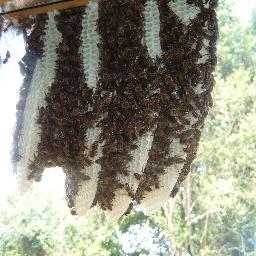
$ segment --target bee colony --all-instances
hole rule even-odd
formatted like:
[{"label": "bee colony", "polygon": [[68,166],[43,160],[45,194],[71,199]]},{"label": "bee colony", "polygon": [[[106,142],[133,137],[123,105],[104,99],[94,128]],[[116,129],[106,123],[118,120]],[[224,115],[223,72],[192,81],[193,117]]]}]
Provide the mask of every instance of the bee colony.
[{"label": "bee colony", "polygon": [[104,0],[89,2],[87,6],[40,14],[34,18],[32,28],[25,29],[29,24],[23,20],[23,33],[27,32],[26,53],[20,64],[25,68],[23,84],[20,91],[20,99],[17,105],[17,122],[14,135],[13,156],[13,163],[22,189],[26,190],[33,181],[40,181],[44,168],[60,166],[66,174],[66,194],[67,202],[73,213],[83,215],[93,206],[99,205],[112,220],[128,214],[132,209],[135,201],[142,206],[146,214],[151,214],[162,206],[170,196],[174,197],[181,183],[189,172],[191,163],[195,158],[205,118],[212,103],[211,92],[214,85],[213,73],[216,62],[217,21],[215,10],[218,1],[208,0]]}]

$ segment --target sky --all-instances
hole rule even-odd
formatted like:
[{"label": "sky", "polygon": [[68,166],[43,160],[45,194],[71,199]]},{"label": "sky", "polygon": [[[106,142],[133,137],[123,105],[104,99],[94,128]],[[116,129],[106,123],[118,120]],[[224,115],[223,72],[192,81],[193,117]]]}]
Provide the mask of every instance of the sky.
[{"label": "sky", "polygon": [[256,0],[236,0],[236,5],[234,6],[234,10],[236,14],[236,15],[240,17],[241,21],[246,22],[247,22],[249,18],[251,15],[251,10],[254,8],[256,8]]},{"label": "sky", "polygon": [[[22,37],[18,37],[10,34],[6,37],[2,37],[0,44],[0,55],[3,60],[8,49],[12,53],[11,57],[7,64],[3,65],[0,62],[0,84],[1,88],[0,99],[0,167],[0,197],[7,194],[16,189],[16,185],[15,178],[12,174],[12,167],[10,161],[10,155],[13,129],[15,122],[15,109],[18,98],[19,88],[22,81],[22,77],[19,72],[18,62],[24,54],[23,42]],[[234,9],[235,13],[239,16],[242,22],[248,22],[248,18],[254,6],[256,9],[256,0],[237,0]],[[51,186],[49,182],[49,178],[45,177],[41,186],[45,188],[44,184]],[[58,184],[63,187],[63,183],[64,175],[57,177],[62,181]],[[60,170],[54,174],[59,176]],[[56,187],[56,183],[51,185]]]},{"label": "sky", "polygon": [[0,195],[5,192],[9,192],[14,186],[13,178],[11,174],[12,172],[12,167],[10,161],[10,154],[12,139],[12,133],[15,121],[15,113],[16,103],[18,99],[19,88],[21,84],[22,78],[19,72],[19,68],[17,64],[19,60],[24,54],[24,49],[22,46],[23,39],[21,37],[17,37],[11,34],[2,37],[0,43],[0,50],[1,58],[4,59],[7,49],[12,53],[11,57],[9,60],[8,64],[2,65],[0,63],[0,84],[1,88],[0,99],[0,115],[1,119],[0,124]]}]

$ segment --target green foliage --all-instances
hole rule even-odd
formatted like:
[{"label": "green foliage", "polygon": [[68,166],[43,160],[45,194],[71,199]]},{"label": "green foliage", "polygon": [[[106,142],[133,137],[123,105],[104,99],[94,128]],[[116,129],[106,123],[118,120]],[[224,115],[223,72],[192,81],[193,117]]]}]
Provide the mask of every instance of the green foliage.
[{"label": "green foliage", "polygon": [[7,199],[5,206],[0,211],[0,255],[12,256],[16,255],[25,256],[42,256],[46,255],[57,256],[71,255],[78,256],[101,256],[112,255],[111,251],[115,253],[114,255],[122,255],[122,250],[117,240],[117,235],[114,229],[109,228],[105,220],[104,214],[100,211],[96,210],[86,218],[80,218],[76,216],[71,216],[64,201],[57,200],[53,201],[47,198],[53,193],[48,192],[45,196],[35,189],[22,196],[16,194]]},{"label": "green foliage", "polygon": [[256,35],[256,8],[252,10],[252,16],[251,20],[252,26],[252,31],[253,35]]},{"label": "green foliage", "polygon": [[[105,256],[109,255],[120,256],[125,255],[129,256],[144,255],[169,255],[170,243],[167,238],[166,221],[165,216],[160,212],[149,218],[144,215],[141,210],[138,210],[129,217],[125,219],[118,225],[111,225],[107,223],[103,212],[97,209],[93,211],[85,217],[72,216],[67,208],[64,200],[54,198],[49,199],[54,192],[50,191],[43,195],[38,189],[34,188],[23,196],[16,194],[10,196],[7,200],[4,206],[0,211],[0,255],[7,256],[74,256]],[[124,242],[126,245],[126,253],[123,249]]]},{"label": "green foliage", "polygon": [[150,217],[145,216],[140,209],[136,209],[135,212],[125,219],[119,224],[120,237],[127,238],[126,245],[125,255],[134,256],[142,256],[154,255],[165,256],[170,255],[171,248],[170,247],[170,242],[167,236],[167,223],[163,211],[160,211]]},{"label": "green foliage", "polygon": [[255,23],[245,24],[241,23],[238,17],[236,17],[232,11],[234,4],[234,0],[220,0],[219,3],[218,13],[219,25],[219,40],[217,50],[218,48],[218,73],[220,73],[223,78],[225,78],[238,68],[242,63],[250,72],[250,77],[253,77],[255,75],[256,65],[256,38],[254,33],[255,31]]}]

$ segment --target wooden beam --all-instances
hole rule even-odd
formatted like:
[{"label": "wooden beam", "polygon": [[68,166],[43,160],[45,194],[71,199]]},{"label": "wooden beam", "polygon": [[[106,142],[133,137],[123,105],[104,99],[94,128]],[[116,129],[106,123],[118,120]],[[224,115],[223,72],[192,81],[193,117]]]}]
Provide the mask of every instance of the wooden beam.
[{"label": "wooden beam", "polygon": [[[4,15],[5,17],[8,16],[11,18],[19,18],[31,15],[35,15],[45,13],[56,10],[60,10],[65,9],[77,7],[84,6],[90,1],[88,0],[74,0],[65,2],[57,3],[53,3],[48,5],[42,6],[36,6],[22,10],[12,11]],[[8,2],[8,0],[0,0],[0,1],[4,2]]]},{"label": "wooden beam", "polygon": [[0,4],[4,4],[10,1],[11,0],[0,0]]}]

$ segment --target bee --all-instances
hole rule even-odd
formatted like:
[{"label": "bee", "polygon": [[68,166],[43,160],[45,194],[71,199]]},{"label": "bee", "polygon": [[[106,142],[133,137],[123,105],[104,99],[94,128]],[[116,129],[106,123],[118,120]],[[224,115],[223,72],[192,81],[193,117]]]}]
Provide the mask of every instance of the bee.
[{"label": "bee", "polygon": [[4,61],[3,59],[3,64],[6,64],[11,56],[9,51],[7,51],[6,54]]},{"label": "bee", "polygon": [[180,186],[178,182],[176,182],[176,183],[172,190],[170,196],[172,197],[176,197],[174,196],[178,193],[179,189]]},{"label": "bee", "polygon": [[143,175],[136,173],[134,173],[134,177],[139,181],[142,181],[144,177]]},{"label": "bee", "polygon": [[70,211],[71,214],[74,215],[78,215],[75,209],[76,208],[72,208]]},{"label": "bee", "polygon": [[174,109],[170,110],[169,114],[173,117],[179,117],[183,115],[184,114],[184,110],[181,108],[177,109]]},{"label": "bee", "polygon": [[158,176],[155,180],[155,184],[154,184],[156,189],[159,189],[160,187],[160,182]]},{"label": "bee", "polygon": [[122,217],[125,216],[129,215],[133,209],[133,203],[131,202],[128,207],[126,211],[125,212]]},{"label": "bee", "polygon": [[210,107],[214,106],[213,105],[213,100],[211,95],[209,94],[208,93],[206,100],[207,103],[206,104]]},{"label": "bee", "polygon": [[210,59],[209,62],[212,66],[216,66],[217,62],[217,56],[214,54],[213,54]]},{"label": "bee", "polygon": [[[0,29],[1,31],[3,28],[3,32],[6,33],[10,27],[14,27],[14,25],[13,21],[8,20],[8,18],[5,18],[7,17],[1,15],[0,18],[1,19],[0,24]],[[7,23],[5,25],[3,22],[3,21]]]},{"label": "bee", "polygon": [[81,179],[85,181],[91,180],[90,179],[90,177],[89,176],[82,173],[79,174]]},{"label": "bee", "polygon": [[192,136],[194,134],[195,130],[194,129],[190,129],[185,131],[184,131],[180,133],[180,136],[188,138]]},{"label": "bee", "polygon": [[89,153],[89,156],[92,158],[94,158],[96,155],[98,147],[98,143],[96,140],[93,144]]},{"label": "bee", "polygon": [[150,192],[152,192],[153,189],[149,186],[147,186],[143,189],[145,189],[145,191]]},{"label": "bee", "polygon": [[168,160],[170,164],[177,163],[184,163],[186,160],[182,158],[177,156],[173,156],[173,157],[168,158]]},{"label": "bee", "polygon": [[16,152],[16,153],[13,158],[15,162],[19,162],[22,158],[22,156]]},{"label": "bee", "polygon": [[134,191],[131,186],[130,186],[127,182],[124,186],[125,189],[128,194],[128,196],[131,196],[129,197],[134,198],[135,194]]},{"label": "bee", "polygon": [[196,43],[196,51],[200,51],[204,46],[204,43],[203,38],[200,38]]}]

